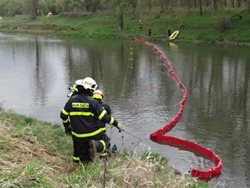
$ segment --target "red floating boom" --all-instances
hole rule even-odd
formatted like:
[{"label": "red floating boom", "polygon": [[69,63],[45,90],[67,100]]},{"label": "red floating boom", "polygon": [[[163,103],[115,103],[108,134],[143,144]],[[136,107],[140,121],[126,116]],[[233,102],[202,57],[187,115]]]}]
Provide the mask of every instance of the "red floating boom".
[{"label": "red floating boom", "polygon": [[150,134],[150,138],[151,140],[160,144],[175,145],[173,146],[179,147],[197,152],[207,157],[213,161],[216,165],[205,170],[199,169],[191,169],[190,173],[193,177],[197,177],[201,179],[208,179],[208,180],[215,176],[219,175],[221,173],[222,165],[222,160],[212,151],[211,150],[200,145],[189,141],[169,136],[163,135],[166,133],[170,131],[176,124],[179,120],[182,114],[183,110],[187,97],[188,92],[186,88],[183,84],[179,78],[174,72],[173,68],[161,50],[153,44],[149,42],[136,38],[131,39],[135,42],[144,44],[156,52],[160,57],[160,58],[168,69],[168,72],[171,76],[178,84],[183,93],[183,95],[182,99],[179,104],[179,109],[176,115],[163,127]]}]

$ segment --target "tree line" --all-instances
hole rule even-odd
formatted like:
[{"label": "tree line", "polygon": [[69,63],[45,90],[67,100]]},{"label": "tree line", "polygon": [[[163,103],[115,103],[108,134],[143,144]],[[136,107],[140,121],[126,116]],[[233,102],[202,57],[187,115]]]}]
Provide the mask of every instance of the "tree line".
[{"label": "tree line", "polygon": [[199,14],[203,16],[204,9],[208,9],[211,11],[217,11],[230,8],[234,9],[239,8],[246,9],[250,14],[250,0],[0,0],[0,16],[9,16],[24,15],[28,15],[34,18],[39,15],[46,15],[50,11],[54,14],[60,14],[65,12],[76,13],[89,13],[94,14],[98,12],[106,12],[115,13],[118,17],[129,11],[131,13],[135,15],[142,13],[149,12],[153,10],[157,10],[161,13],[168,13],[168,12],[184,10],[188,12],[195,9],[199,10]]}]

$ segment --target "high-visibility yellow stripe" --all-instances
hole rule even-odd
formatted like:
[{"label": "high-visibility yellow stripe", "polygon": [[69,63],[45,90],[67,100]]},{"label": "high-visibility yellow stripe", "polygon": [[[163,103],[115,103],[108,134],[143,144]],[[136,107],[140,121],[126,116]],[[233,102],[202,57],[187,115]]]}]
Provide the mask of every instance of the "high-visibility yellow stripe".
[{"label": "high-visibility yellow stripe", "polygon": [[114,122],[114,118],[115,117],[111,116],[111,119],[109,123],[111,126]]},{"label": "high-visibility yellow stripe", "polygon": [[94,94],[93,97],[94,99],[98,99],[102,100],[103,99],[102,95],[98,94]]},{"label": "high-visibility yellow stripe", "polygon": [[78,157],[72,156],[74,157],[72,157],[74,161],[79,161],[81,159]]},{"label": "high-visibility yellow stripe", "polygon": [[65,115],[69,115],[69,113],[64,109],[63,108],[61,112]]},{"label": "high-visibility yellow stripe", "polygon": [[77,85],[73,85],[73,90],[78,92],[78,90],[76,86]]},{"label": "high-visibility yellow stripe", "polygon": [[99,115],[98,119],[101,120],[107,112],[106,110],[103,110],[101,114]]},{"label": "high-visibility yellow stripe", "polygon": [[99,140],[99,141],[103,146],[103,150],[100,152],[104,152],[106,149],[106,142],[105,144],[104,140]]},{"label": "high-visibility yellow stripe", "polygon": [[108,155],[108,153],[106,152],[102,152],[104,153],[100,153],[99,156],[104,157]]},{"label": "high-visibility yellow stripe", "polygon": [[65,123],[69,122],[69,118],[66,118],[68,119],[61,121],[64,123]]},{"label": "high-visibility yellow stripe", "polygon": [[101,132],[106,130],[106,128],[99,128],[99,129],[93,132],[89,133],[79,134],[72,131],[72,135],[73,135],[79,138],[82,138],[94,136],[100,133],[101,133]]},{"label": "high-visibility yellow stripe", "polygon": [[70,112],[69,114],[72,116],[93,116],[95,115],[91,112]]}]

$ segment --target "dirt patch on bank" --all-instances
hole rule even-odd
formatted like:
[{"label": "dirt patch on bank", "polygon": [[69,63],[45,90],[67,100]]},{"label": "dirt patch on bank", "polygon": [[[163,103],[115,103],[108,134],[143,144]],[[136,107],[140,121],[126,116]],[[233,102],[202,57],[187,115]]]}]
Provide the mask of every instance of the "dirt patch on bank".
[{"label": "dirt patch on bank", "polygon": [[5,120],[7,121],[0,121],[0,126],[1,138],[0,147],[4,154],[0,156],[0,170],[3,171],[9,171],[13,170],[13,168],[17,167],[20,165],[24,165],[24,166],[30,162],[34,157],[41,161],[46,165],[50,166],[54,166],[54,167],[53,171],[57,171],[61,172],[65,171],[65,157],[49,152],[43,145],[39,144],[37,140],[34,137],[15,138],[15,135],[11,134],[11,125],[12,127],[10,120]]},{"label": "dirt patch on bank", "polygon": [[15,26],[11,26],[5,25],[0,28],[6,29],[19,30],[26,30],[43,31],[73,31],[77,30],[77,28],[72,26],[65,25],[51,24],[23,24]]},{"label": "dirt patch on bank", "polygon": [[[1,174],[0,179],[0,187],[33,187],[33,185],[42,185],[36,187],[43,187],[42,184],[46,182],[54,187],[65,187],[63,182],[57,182],[56,180],[57,176],[66,173],[70,167],[68,165],[69,163],[65,157],[56,153],[49,151],[47,147],[39,143],[36,137],[28,136],[21,136],[12,131],[12,127],[14,126],[15,122],[10,119],[0,119],[0,151],[1,149],[0,158],[0,170]],[[1,111],[0,114],[1,117]]]}]

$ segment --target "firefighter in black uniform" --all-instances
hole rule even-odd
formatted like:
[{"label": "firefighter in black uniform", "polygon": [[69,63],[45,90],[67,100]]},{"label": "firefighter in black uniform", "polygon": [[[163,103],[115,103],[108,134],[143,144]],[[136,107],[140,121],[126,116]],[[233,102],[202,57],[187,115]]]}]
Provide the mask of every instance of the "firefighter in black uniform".
[{"label": "firefighter in black uniform", "polygon": [[92,97],[93,92],[96,90],[97,86],[96,81],[89,77],[87,77],[81,80],[77,80],[75,83],[74,94],[70,96],[69,100],[66,103],[60,114],[66,133],[71,133],[73,141],[74,152],[73,157],[73,161],[76,162],[88,163],[94,160],[97,152],[101,153],[106,151],[107,147],[107,143],[103,139],[103,134],[105,134],[105,127],[101,127],[99,121],[112,125],[118,128],[119,132],[122,131],[120,124],[115,120],[113,116],[109,115],[105,109],[94,99]]},{"label": "firefighter in black uniform", "polygon": [[[107,114],[111,115],[111,109],[109,105],[103,102],[103,100],[104,96],[102,91],[100,90],[95,90],[93,93],[93,98],[97,100],[100,105],[107,111]],[[105,157],[109,155],[110,155],[110,138],[105,134],[103,134],[103,139],[107,144],[107,150],[103,152],[100,153],[100,157]],[[105,123],[104,123],[101,121],[99,121],[100,127],[106,128],[105,127]]]}]

